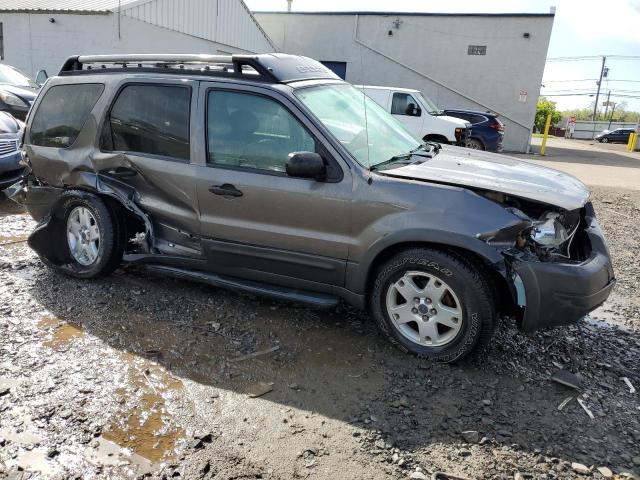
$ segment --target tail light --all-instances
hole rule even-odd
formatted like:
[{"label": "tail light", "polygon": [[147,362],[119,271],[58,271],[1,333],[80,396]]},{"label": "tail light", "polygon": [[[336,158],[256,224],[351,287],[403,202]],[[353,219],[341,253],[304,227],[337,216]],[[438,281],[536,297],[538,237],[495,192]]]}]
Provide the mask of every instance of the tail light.
[{"label": "tail light", "polygon": [[496,118],[489,126],[491,126],[489,127],[497,130],[497,131],[504,132],[504,125],[501,121]]}]

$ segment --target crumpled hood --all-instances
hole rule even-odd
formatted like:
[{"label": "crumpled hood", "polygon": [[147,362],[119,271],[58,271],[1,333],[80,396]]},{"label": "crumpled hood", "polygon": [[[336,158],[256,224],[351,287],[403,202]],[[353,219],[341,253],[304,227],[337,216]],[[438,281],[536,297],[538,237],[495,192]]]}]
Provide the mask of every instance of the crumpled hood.
[{"label": "crumpled hood", "polygon": [[560,207],[567,210],[579,209],[588,201],[589,191],[585,185],[575,177],[559,171],[520,160],[513,157],[459,147],[443,146],[440,153],[422,163],[385,170],[382,173],[394,176],[471,187],[499,192]]}]

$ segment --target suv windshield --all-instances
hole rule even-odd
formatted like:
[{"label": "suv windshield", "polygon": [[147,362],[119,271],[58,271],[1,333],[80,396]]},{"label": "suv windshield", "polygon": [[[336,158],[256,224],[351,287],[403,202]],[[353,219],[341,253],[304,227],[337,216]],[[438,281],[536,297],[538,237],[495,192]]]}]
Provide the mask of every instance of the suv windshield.
[{"label": "suv windshield", "polygon": [[327,128],[345,147],[359,163],[369,168],[389,160],[390,158],[406,154],[419,147],[420,143],[390,114],[359,90],[348,84],[326,85],[300,89],[295,94]]},{"label": "suv windshield", "polygon": [[427,112],[432,115],[438,114],[441,112],[440,111],[436,105],[429,98],[425,96],[420,92],[419,92],[415,94],[420,100],[426,108]]},{"label": "suv windshield", "polygon": [[14,68],[4,64],[0,64],[0,84],[5,84],[17,86],[37,88],[39,86],[25,75],[18,70]]}]

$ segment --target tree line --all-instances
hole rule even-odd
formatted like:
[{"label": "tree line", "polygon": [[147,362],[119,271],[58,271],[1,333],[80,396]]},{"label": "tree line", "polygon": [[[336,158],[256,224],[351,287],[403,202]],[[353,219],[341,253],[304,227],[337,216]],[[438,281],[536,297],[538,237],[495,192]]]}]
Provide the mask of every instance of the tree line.
[{"label": "tree line", "polygon": [[[541,95],[537,104],[535,120],[535,126],[537,131],[541,132],[544,128],[547,116],[550,112],[552,115],[551,125],[557,125],[563,119],[575,116],[577,120],[592,120],[593,112],[593,101],[590,107],[586,107],[581,109],[574,109],[558,111],[556,107],[556,103]],[[595,120],[601,121],[626,122],[637,122],[640,118],[640,112],[628,110],[626,102],[620,102],[615,105],[615,109],[609,108],[606,115],[604,110],[599,110]],[[558,125],[562,127],[565,125]]]}]

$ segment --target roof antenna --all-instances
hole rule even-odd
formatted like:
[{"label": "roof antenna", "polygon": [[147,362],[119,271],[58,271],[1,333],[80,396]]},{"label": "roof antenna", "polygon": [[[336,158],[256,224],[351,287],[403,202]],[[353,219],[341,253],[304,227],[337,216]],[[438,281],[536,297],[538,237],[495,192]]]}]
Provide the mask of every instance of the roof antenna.
[{"label": "roof antenna", "polygon": [[292,4],[293,0],[287,0],[287,12],[290,13],[291,13],[292,9]]},{"label": "roof antenna", "polygon": [[[363,52],[363,48],[362,44],[358,43],[360,59],[361,78],[362,84],[362,95],[364,114],[364,129],[366,138],[367,152],[367,165],[371,170],[370,160],[369,137],[368,127],[367,108],[367,97],[364,88],[364,82],[366,77],[364,69]],[[358,39],[359,16],[357,13],[355,16],[354,35],[356,42]],[[371,183],[371,177],[368,182]]]}]

